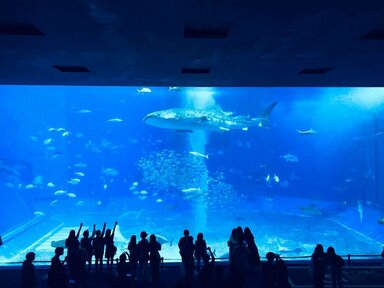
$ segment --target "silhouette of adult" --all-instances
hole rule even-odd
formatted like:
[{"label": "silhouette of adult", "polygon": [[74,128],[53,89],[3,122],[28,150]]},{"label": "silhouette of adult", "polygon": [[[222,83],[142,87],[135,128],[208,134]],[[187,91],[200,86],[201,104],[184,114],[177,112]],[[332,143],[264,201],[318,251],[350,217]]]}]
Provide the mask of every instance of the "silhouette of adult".
[{"label": "silhouette of adult", "polygon": [[248,256],[249,266],[253,268],[258,267],[260,267],[259,266],[261,262],[259,253],[254,238],[254,236],[251,231],[249,227],[246,227],[244,230],[244,239],[246,243],[248,250]]},{"label": "silhouette of adult", "polygon": [[95,263],[96,271],[98,271],[100,267],[100,271],[101,270],[103,265],[104,245],[105,245],[104,236],[106,225],[106,223],[104,223],[102,232],[99,230],[98,229],[95,233],[96,235],[94,239],[93,237],[92,244],[95,257]]},{"label": "silhouette of adult", "polygon": [[0,234],[0,246],[4,245],[3,244],[2,236]]},{"label": "silhouette of adult", "polygon": [[81,286],[82,281],[83,282],[86,270],[85,265],[86,267],[87,255],[87,254],[85,250],[81,248],[79,244],[76,245],[78,246],[73,247],[70,252],[70,253],[67,257],[67,259],[68,267],[72,276],[76,282],[77,283]]},{"label": "silhouette of adult", "polygon": [[128,244],[129,258],[129,262],[131,267],[132,277],[134,279],[136,278],[137,274],[138,253],[137,248],[137,244],[136,235],[132,235]]},{"label": "silhouette of adult", "polygon": [[195,242],[195,250],[194,254],[195,258],[197,261],[197,268],[196,266],[197,271],[200,271],[200,262],[202,258],[204,263],[204,258],[206,258],[208,257],[209,260],[209,256],[207,253],[207,247],[206,242],[204,239],[203,233],[198,233],[197,236],[197,238]]},{"label": "silhouette of adult", "polygon": [[35,254],[34,252],[30,252],[26,254],[26,260],[23,262],[22,267],[22,272],[21,276],[22,284],[22,288],[37,288],[36,284],[35,271],[33,262],[35,259]]},{"label": "silhouette of adult", "polygon": [[78,239],[80,234],[81,228],[82,230],[83,223],[81,223],[78,231],[76,235],[76,233],[75,230],[71,230],[68,237],[65,241],[65,246],[67,249],[67,255],[69,255],[72,248],[80,246],[79,245],[79,243]]},{"label": "silhouette of adult", "polygon": [[156,286],[159,281],[160,269],[161,257],[159,252],[161,249],[161,244],[156,240],[156,236],[153,234],[150,235],[149,246],[149,252],[150,254],[149,259],[150,263],[151,275],[152,283]]},{"label": "silhouette of adult", "polygon": [[149,243],[147,239],[145,238],[149,235],[144,231],[143,230],[140,234],[141,239],[138,243],[137,246],[138,264],[139,262],[138,271],[138,279],[141,283],[142,282],[146,281],[147,275],[147,266],[149,259]]},{"label": "silhouette of adult", "polygon": [[325,269],[326,267],[325,258],[326,254],[325,256],[324,250],[322,244],[317,244],[311,257],[311,269],[313,281],[313,284],[315,288],[324,288]]},{"label": "silhouette of adult", "polygon": [[117,224],[117,222],[115,222],[112,233],[110,229],[107,229],[106,232],[104,239],[105,241],[105,257],[107,261],[107,269],[111,271],[112,271],[113,262],[113,258],[116,253],[117,250],[115,245],[114,244],[114,239],[115,231]]},{"label": "silhouette of adult", "polygon": [[202,257],[202,259],[204,263],[204,265],[200,270],[198,275],[200,284],[202,288],[211,287],[221,287],[216,285],[219,285],[219,283],[215,283],[215,258],[213,253],[210,247],[206,248],[206,249],[209,253],[210,254],[206,253]]},{"label": "silhouette of adult", "polygon": [[180,254],[182,259],[182,264],[184,268],[185,276],[185,286],[190,288],[192,279],[194,268],[194,253],[195,247],[193,242],[193,238],[194,237],[190,236],[189,230],[185,229],[183,233],[184,236],[180,238],[178,245]]},{"label": "silhouette of adult", "polygon": [[65,288],[67,284],[67,276],[65,270],[64,262],[61,261],[60,258],[64,253],[64,248],[62,247],[58,247],[56,248],[55,249],[55,255],[51,260],[51,264],[50,269],[48,273],[48,284],[50,288]]},{"label": "silhouette of adult", "polygon": [[93,253],[93,248],[92,241],[95,236],[96,230],[96,226],[94,223],[93,228],[93,230],[91,236],[89,236],[89,231],[87,230],[86,229],[83,233],[83,237],[80,241],[80,245],[87,253],[88,271],[91,271]]},{"label": "silhouette of adult", "polygon": [[246,285],[246,281],[248,268],[248,250],[245,244],[244,239],[244,234],[242,229],[239,225],[234,232],[232,243],[232,251],[231,260],[229,266],[231,274],[231,278],[233,287],[243,287]]},{"label": "silhouette of adult", "polygon": [[342,267],[344,266],[344,262],[343,258],[336,254],[335,251],[334,247],[331,246],[327,248],[326,258],[327,264],[330,267],[332,278],[333,287],[335,288],[337,287],[341,288],[343,287],[342,274]]}]

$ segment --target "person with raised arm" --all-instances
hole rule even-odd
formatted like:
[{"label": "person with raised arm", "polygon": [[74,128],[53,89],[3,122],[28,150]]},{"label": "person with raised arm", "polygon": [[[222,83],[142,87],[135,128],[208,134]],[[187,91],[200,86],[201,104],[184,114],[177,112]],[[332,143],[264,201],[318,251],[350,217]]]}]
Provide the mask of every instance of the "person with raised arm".
[{"label": "person with raised arm", "polygon": [[102,268],[103,263],[104,247],[105,243],[104,239],[104,235],[106,226],[106,223],[104,223],[102,233],[100,230],[96,230],[96,234],[95,238],[93,238],[92,242],[94,254],[95,256],[95,261],[96,271],[98,271],[99,269],[99,265],[100,263],[100,271]]},{"label": "person with raised arm", "polygon": [[75,230],[71,230],[68,237],[65,241],[65,246],[67,249],[67,255],[69,255],[69,254],[73,248],[78,247],[80,243],[78,239],[83,225],[83,223],[80,223],[80,226],[78,230],[77,234],[76,234]]},{"label": "person with raised arm", "polygon": [[105,252],[105,257],[107,261],[107,269],[111,271],[112,270],[113,262],[113,258],[116,253],[117,250],[115,245],[114,244],[114,240],[115,230],[118,223],[116,221],[112,232],[112,234],[110,229],[108,229],[106,230],[106,234],[104,238],[105,243],[106,247]]},{"label": "person with raised arm", "polygon": [[92,241],[95,236],[96,232],[96,224],[93,225],[93,230],[91,236],[89,236],[89,231],[87,230],[86,229],[83,233],[83,237],[80,242],[80,245],[87,253],[88,271],[91,271],[92,260],[93,254],[93,248]]}]

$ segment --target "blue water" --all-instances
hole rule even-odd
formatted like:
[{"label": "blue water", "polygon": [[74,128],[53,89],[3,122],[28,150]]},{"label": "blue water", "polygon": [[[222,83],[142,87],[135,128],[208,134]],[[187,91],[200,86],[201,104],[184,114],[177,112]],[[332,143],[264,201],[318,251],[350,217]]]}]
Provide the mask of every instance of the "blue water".
[{"label": "blue water", "polygon": [[[377,221],[384,217],[383,150],[383,90],[375,88],[187,88],[169,91],[168,87],[149,87],[152,93],[137,93],[137,87],[8,86],[0,86],[0,96],[0,233],[7,244],[0,248],[0,254],[7,259],[10,250],[16,253],[22,251],[59,224],[71,227],[83,222],[87,225],[118,222],[121,235],[127,239],[143,230],[163,236],[169,240],[169,246],[181,236],[183,229],[189,228],[194,236],[201,231],[205,233],[207,241],[220,247],[221,254],[225,255],[225,244],[232,228],[238,225],[250,227],[262,252],[279,251],[283,254],[309,255],[318,241],[333,246],[339,253],[366,254],[379,254],[384,237],[383,228]],[[256,116],[274,101],[279,102],[271,114],[268,127],[252,127],[247,131],[237,130],[217,132],[197,131],[190,133],[158,128],[145,124],[142,120],[147,113],[177,107],[211,109],[219,104],[223,111],[231,111],[237,115]],[[296,130],[308,130],[312,128],[318,133],[301,136]],[[23,228],[26,223],[37,218],[37,228]],[[285,161],[287,154],[296,156],[296,162]],[[192,155],[192,151],[200,152],[209,158]]]}]

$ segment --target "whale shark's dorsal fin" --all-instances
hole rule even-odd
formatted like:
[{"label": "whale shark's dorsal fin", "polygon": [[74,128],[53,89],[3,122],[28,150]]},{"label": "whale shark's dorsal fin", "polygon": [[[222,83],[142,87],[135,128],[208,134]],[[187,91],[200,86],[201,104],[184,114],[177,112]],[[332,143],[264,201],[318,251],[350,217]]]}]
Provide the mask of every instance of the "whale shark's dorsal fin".
[{"label": "whale shark's dorsal fin", "polygon": [[272,111],[277,104],[277,102],[274,102],[268,106],[259,116],[261,118],[269,118],[270,115]]}]

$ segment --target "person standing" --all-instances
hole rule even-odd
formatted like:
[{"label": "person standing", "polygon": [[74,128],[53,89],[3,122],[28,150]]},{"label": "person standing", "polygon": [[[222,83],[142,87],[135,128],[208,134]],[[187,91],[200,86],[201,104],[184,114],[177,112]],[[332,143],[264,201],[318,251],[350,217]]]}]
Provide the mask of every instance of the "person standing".
[{"label": "person standing", "polygon": [[160,269],[161,257],[159,252],[161,249],[161,244],[156,240],[156,236],[153,234],[151,234],[150,237],[149,245],[149,249],[150,257],[149,257],[151,273],[151,277],[153,285],[155,286],[158,284],[159,280]]},{"label": "person standing", "polygon": [[35,260],[35,254],[34,252],[30,252],[26,254],[26,260],[23,262],[22,267],[22,273],[21,277],[22,283],[22,288],[35,288],[37,287],[36,283],[35,272],[33,261]]},{"label": "person standing", "polygon": [[80,245],[87,253],[88,271],[91,271],[92,260],[93,254],[94,253],[93,250],[92,241],[95,236],[96,229],[96,225],[94,223],[93,227],[93,231],[90,237],[88,229],[83,232],[83,237],[80,242]]},{"label": "person standing", "polygon": [[323,247],[321,244],[317,244],[311,257],[311,269],[313,281],[314,288],[324,288],[325,268],[326,268],[325,261],[325,255]]},{"label": "person standing", "polygon": [[342,268],[344,265],[344,261],[341,256],[340,256],[335,253],[335,249],[331,246],[329,247],[328,247],[326,255],[327,259],[327,263],[331,270],[332,279],[333,287],[336,288],[336,287],[343,288],[342,272]]},{"label": "person standing", "polygon": [[104,240],[104,236],[106,225],[106,223],[105,222],[103,228],[102,232],[99,230],[96,231],[96,236],[92,241],[93,249],[95,257],[95,261],[96,271],[98,271],[100,265],[100,270],[102,269],[103,263],[104,247],[105,243]]},{"label": "person standing", "polygon": [[105,253],[105,257],[107,261],[107,269],[110,271],[112,271],[113,262],[113,258],[116,253],[116,247],[114,244],[114,238],[116,226],[117,226],[117,222],[115,222],[114,227],[111,234],[111,230],[109,229],[106,230],[106,234],[104,238],[106,249]]}]

